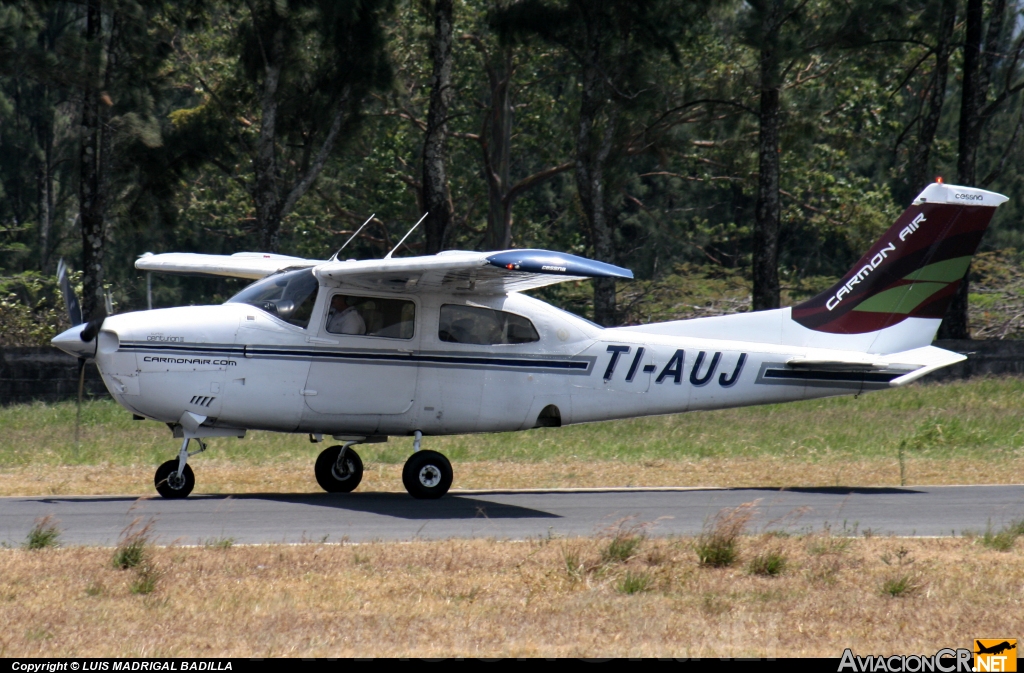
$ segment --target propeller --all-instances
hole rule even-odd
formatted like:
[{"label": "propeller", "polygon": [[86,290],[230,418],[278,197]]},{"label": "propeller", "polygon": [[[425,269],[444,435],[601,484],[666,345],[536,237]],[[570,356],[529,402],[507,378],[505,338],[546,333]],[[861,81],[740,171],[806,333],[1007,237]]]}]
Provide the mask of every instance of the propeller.
[{"label": "propeller", "polygon": [[78,299],[70,285],[68,274],[68,268],[63,259],[61,258],[58,263],[57,270],[57,278],[71,325],[76,326],[83,322],[81,308]]},{"label": "propeller", "polygon": [[[83,323],[81,305],[70,283],[68,275],[69,268],[61,258],[57,268],[58,283],[60,287],[68,317],[73,327]],[[78,391],[76,409],[75,440],[77,446],[80,442],[80,431],[81,409],[84,393],[84,380],[87,358],[79,354],[78,359]],[[96,341],[97,336],[108,313],[105,306],[99,309],[98,315],[92,318],[80,332],[80,339],[85,343]],[[94,344],[93,355],[97,352]]]}]

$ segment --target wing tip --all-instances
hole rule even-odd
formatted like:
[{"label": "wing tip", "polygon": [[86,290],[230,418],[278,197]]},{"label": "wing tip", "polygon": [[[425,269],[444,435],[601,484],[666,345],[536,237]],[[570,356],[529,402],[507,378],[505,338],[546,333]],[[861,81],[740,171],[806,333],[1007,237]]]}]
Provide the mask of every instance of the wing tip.
[{"label": "wing tip", "polygon": [[630,280],[634,278],[632,271],[618,266],[569,254],[535,249],[517,249],[497,253],[486,258],[487,262],[494,266],[508,270],[539,274],[545,274],[597,278],[612,278]]}]

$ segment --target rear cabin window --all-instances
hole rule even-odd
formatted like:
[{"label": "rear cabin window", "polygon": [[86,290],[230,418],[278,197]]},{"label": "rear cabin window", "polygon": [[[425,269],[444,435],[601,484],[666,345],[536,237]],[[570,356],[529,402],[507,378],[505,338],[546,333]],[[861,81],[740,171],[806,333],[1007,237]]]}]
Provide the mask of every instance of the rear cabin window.
[{"label": "rear cabin window", "polygon": [[539,335],[531,321],[522,316],[498,310],[458,305],[443,305],[440,310],[439,330],[438,336],[441,341],[455,343],[484,345],[515,344],[529,343],[539,341]]},{"label": "rear cabin window", "polygon": [[331,297],[326,325],[326,331],[335,334],[360,335],[399,339],[410,339],[414,336],[415,305],[412,301],[390,298],[352,296],[337,294]]},{"label": "rear cabin window", "polygon": [[311,268],[276,273],[253,283],[231,298],[227,303],[246,303],[299,327],[307,328],[315,304],[319,286]]}]

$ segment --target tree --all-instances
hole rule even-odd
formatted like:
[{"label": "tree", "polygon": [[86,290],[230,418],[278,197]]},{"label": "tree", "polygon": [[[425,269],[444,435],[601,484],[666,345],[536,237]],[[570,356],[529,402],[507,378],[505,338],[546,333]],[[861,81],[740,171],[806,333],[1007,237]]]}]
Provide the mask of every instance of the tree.
[{"label": "tree", "polygon": [[[574,63],[579,95],[579,106],[574,129],[575,146],[574,169],[577,192],[594,255],[598,260],[615,263],[615,213],[609,213],[607,183],[610,164],[616,160],[615,150],[622,150],[622,121],[629,108],[638,105],[648,89],[644,69],[651,56],[660,53],[677,54],[676,44],[691,23],[693,6],[682,8],[676,3],[654,0],[569,0],[557,3],[540,0],[524,0],[496,13],[496,26],[506,39],[537,37],[563,49]],[[617,321],[615,282],[611,279],[595,279],[594,284],[594,314],[596,323],[611,325]]]},{"label": "tree", "polygon": [[957,0],[941,0],[937,14],[926,6],[924,20],[935,17],[932,32],[935,42],[924,56],[934,56],[934,66],[919,99],[920,107],[914,119],[918,127],[915,142],[910,154],[904,181],[899,194],[901,202],[907,203],[930,181],[929,162],[942,114],[947,92],[949,61],[954,47],[953,40],[957,9]]},{"label": "tree", "polygon": [[195,82],[207,95],[198,107],[175,111],[176,141],[179,148],[178,171],[213,164],[237,182],[251,200],[261,250],[278,251],[283,220],[315,183],[333,152],[357,127],[365,99],[371,91],[388,86],[392,73],[385,54],[382,23],[394,4],[389,0],[296,0],[290,3],[268,0],[248,0],[239,12],[230,7],[226,19],[235,30],[236,67],[228,75],[207,71],[204,63],[185,50]]},{"label": "tree", "polygon": [[571,161],[544,168],[512,183],[512,147],[515,112],[514,94],[516,85],[514,81],[519,63],[517,58],[524,58],[512,44],[489,46],[481,34],[472,32],[461,37],[472,43],[480,55],[483,70],[486,76],[485,85],[486,99],[479,104],[483,112],[480,133],[460,135],[479,143],[483,174],[487,184],[489,206],[485,242],[486,249],[499,250],[511,248],[513,242],[512,225],[512,209],[517,199],[557,175],[574,167]]},{"label": "tree", "polygon": [[434,31],[430,44],[430,53],[433,69],[430,80],[429,106],[425,128],[422,162],[422,195],[423,207],[428,213],[425,223],[426,254],[435,254],[446,247],[446,239],[450,233],[453,212],[446,165],[449,130],[448,119],[454,90],[452,86],[453,7],[452,0],[435,0],[432,8]]},{"label": "tree", "polygon": [[[1007,0],[992,0],[986,30],[984,0],[966,0],[965,27],[960,114],[958,129],[957,183],[966,186],[987,186],[999,173],[991,173],[982,184],[977,178],[977,155],[984,126],[1000,107],[1024,88],[1024,78],[1021,73],[1024,50],[1024,35],[1017,29],[1013,20],[1006,24]],[[939,330],[939,337],[950,339],[969,339],[968,297],[970,269],[968,269],[948,308]],[[993,96],[989,90],[997,72],[1002,64],[1002,85]],[[1010,12],[1014,18],[1018,12]]]}]

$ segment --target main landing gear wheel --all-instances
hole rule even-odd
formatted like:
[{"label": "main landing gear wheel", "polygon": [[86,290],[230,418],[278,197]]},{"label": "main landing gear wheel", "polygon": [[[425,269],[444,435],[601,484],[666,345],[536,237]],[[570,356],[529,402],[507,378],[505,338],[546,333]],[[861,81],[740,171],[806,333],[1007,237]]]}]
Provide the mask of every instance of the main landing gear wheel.
[{"label": "main landing gear wheel", "polygon": [[418,499],[438,499],[448,492],[453,480],[453,473],[451,465],[447,458],[438,452],[427,450],[423,450],[415,453],[407,460],[403,469],[403,483],[409,494]]},{"label": "main landing gear wheel", "polygon": [[344,447],[339,445],[329,447],[320,453],[315,464],[315,473],[318,484],[328,493],[341,493],[353,491],[361,481],[363,474],[363,464],[355,450],[350,447],[346,449],[344,459],[339,463],[339,457]]},{"label": "main landing gear wheel", "polygon": [[193,490],[195,483],[194,473],[189,465],[185,465],[181,475],[178,475],[179,459],[175,458],[160,465],[156,471],[154,479],[155,486],[160,495],[169,499],[179,499],[187,497]]}]

